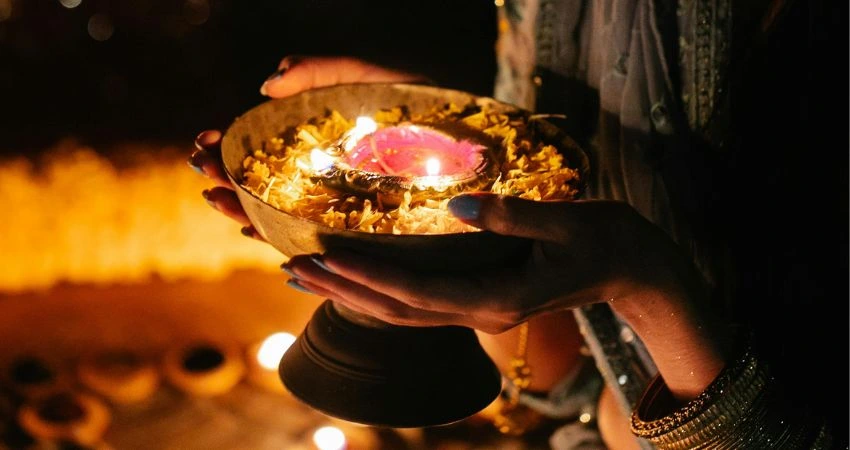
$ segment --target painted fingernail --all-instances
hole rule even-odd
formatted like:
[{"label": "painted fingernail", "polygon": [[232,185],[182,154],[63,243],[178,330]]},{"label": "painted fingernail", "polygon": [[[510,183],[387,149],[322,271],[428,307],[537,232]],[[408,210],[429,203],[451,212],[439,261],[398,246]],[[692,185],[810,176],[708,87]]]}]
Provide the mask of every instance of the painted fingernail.
[{"label": "painted fingernail", "polygon": [[465,220],[474,220],[479,217],[481,208],[481,201],[476,197],[468,195],[462,195],[452,198],[448,203],[448,208],[451,214],[460,219]]},{"label": "painted fingernail", "polygon": [[205,175],[203,168],[199,161],[201,155],[200,151],[196,151],[188,158],[187,163],[193,170],[202,175]]},{"label": "painted fingernail", "polygon": [[216,203],[210,199],[210,191],[208,190],[204,190],[201,194],[208,204],[215,209],[218,209]]},{"label": "painted fingernail", "polygon": [[299,282],[295,279],[291,279],[286,282],[288,286],[296,290],[309,294],[314,294],[312,291],[298,283]]},{"label": "painted fingernail", "polygon": [[284,263],[280,265],[280,269],[285,273],[291,277],[293,279],[300,279],[300,277],[296,274],[294,272],[289,266],[288,263]]},{"label": "painted fingernail", "polygon": [[247,237],[254,237],[254,230],[252,226],[245,226],[240,229],[241,234]]},{"label": "painted fingernail", "polygon": [[310,256],[310,258],[314,264],[315,264],[324,270],[330,273],[335,274],[337,273],[326,264],[323,259],[322,255],[316,254]]}]

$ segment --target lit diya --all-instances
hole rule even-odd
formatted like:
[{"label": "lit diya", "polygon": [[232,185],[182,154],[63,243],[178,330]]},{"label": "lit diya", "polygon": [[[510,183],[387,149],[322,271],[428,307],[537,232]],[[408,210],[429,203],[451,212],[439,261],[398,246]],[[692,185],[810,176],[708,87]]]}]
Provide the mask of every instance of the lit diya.
[{"label": "lit diya", "polygon": [[498,170],[492,150],[499,145],[497,141],[469,127],[431,125],[408,123],[383,126],[370,117],[362,116],[357,118],[354,126],[328,149],[313,149],[310,156],[312,168],[315,172],[310,179],[337,189],[376,198],[381,205],[396,206],[403,202],[405,193],[410,192],[415,202],[424,198],[439,199],[449,197],[460,192],[479,190],[491,184]]}]

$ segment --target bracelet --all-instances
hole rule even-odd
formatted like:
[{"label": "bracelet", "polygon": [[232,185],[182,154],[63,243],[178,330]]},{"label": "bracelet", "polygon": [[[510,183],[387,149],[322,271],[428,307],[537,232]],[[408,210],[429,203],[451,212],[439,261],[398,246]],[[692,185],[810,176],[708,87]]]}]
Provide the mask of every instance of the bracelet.
[{"label": "bracelet", "polygon": [[786,404],[780,383],[774,378],[768,366],[749,345],[743,354],[725,367],[714,381],[696,398],[671,413],[661,415],[675,403],[661,376],[656,376],[645,391],[631,418],[632,432],[637,436],[648,440],[661,449],[680,450],[696,448],[828,448],[831,441],[830,429],[813,415]]}]

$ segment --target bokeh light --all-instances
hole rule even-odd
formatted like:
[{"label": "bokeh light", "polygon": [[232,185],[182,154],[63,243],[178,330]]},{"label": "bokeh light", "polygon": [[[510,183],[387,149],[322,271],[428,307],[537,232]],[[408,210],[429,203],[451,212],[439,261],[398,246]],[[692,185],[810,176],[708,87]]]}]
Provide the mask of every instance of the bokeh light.
[{"label": "bokeh light", "polygon": [[313,435],[313,442],[319,450],[344,450],[346,447],[346,439],[344,433],[338,428],[331,426],[325,426],[316,430]]},{"label": "bokeh light", "polygon": [[87,27],[88,33],[93,40],[100,41],[106,41],[111,37],[114,31],[114,27],[109,16],[105,14],[100,13],[94,15],[89,19]]},{"label": "bokeh light", "polygon": [[0,0],[0,22],[4,21],[8,19],[12,16],[12,12],[13,8],[12,0]]},{"label": "bokeh light", "polygon": [[59,0],[59,2],[62,6],[66,8],[71,9],[78,7],[82,2],[82,0]]},{"label": "bokeh light", "polygon": [[284,332],[280,332],[268,336],[262,343],[257,353],[257,359],[261,367],[270,370],[276,370],[280,361],[284,354],[294,342],[296,339],[294,335]]}]

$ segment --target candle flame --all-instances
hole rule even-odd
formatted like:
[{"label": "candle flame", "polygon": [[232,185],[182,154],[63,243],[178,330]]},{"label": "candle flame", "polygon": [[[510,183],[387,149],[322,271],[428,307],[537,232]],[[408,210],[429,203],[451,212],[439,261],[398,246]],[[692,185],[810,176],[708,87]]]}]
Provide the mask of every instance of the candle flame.
[{"label": "candle flame", "polygon": [[316,430],[313,435],[313,443],[321,450],[342,450],[346,448],[346,439],[344,433],[338,428],[331,426],[325,426]]},{"label": "candle flame", "polygon": [[426,161],[426,172],[428,176],[435,176],[440,174],[441,168],[441,164],[439,159],[435,158],[431,158]]},{"label": "candle flame", "polygon": [[259,365],[268,370],[276,370],[283,355],[296,340],[295,336],[289,333],[279,332],[269,336],[263,341],[258,350],[256,355]]},{"label": "candle flame", "polygon": [[378,127],[376,122],[372,118],[365,116],[361,116],[356,118],[354,127],[346,133],[346,135],[343,139],[343,147],[345,151],[349,151],[364,137],[376,131]]},{"label": "candle flame", "polygon": [[323,151],[315,147],[311,152],[310,156],[312,168],[315,171],[319,172],[329,168],[333,165],[334,159],[329,155]]}]

